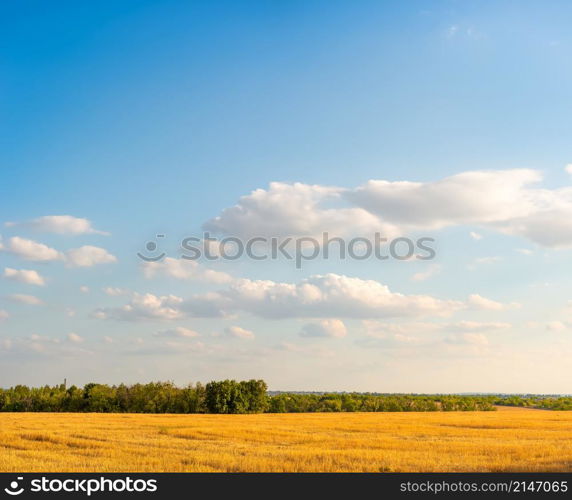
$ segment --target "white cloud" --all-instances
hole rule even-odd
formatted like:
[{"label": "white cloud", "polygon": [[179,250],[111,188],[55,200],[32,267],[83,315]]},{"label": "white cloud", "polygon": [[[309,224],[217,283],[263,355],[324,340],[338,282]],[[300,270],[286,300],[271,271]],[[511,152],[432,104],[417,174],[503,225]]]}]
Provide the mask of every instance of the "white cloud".
[{"label": "white cloud", "polygon": [[84,246],[69,250],[64,254],[55,249],[34,241],[16,236],[11,238],[3,250],[26,260],[39,262],[58,261],[65,261],[69,267],[91,267],[97,264],[109,263],[117,261],[116,257],[112,255],[102,248],[93,246]]},{"label": "white cloud", "polygon": [[143,295],[135,293],[130,303],[119,308],[107,308],[96,310],[94,316],[99,319],[113,319],[130,321],[137,320],[169,320],[178,319],[184,316],[180,309],[183,299],[174,295],[162,296],[157,296],[148,293]]},{"label": "white cloud", "polygon": [[40,299],[32,295],[18,294],[12,294],[7,297],[10,301],[22,303],[29,305],[42,305],[45,303]]},{"label": "white cloud", "polygon": [[482,239],[483,237],[481,234],[473,231],[472,230],[469,234],[471,238],[477,241]]},{"label": "white cloud", "polygon": [[103,289],[104,293],[110,296],[118,296],[127,295],[130,293],[129,290],[116,287],[106,287],[104,288]]},{"label": "white cloud", "polygon": [[315,236],[327,231],[333,235],[369,235],[376,231],[390,237],[420,230],[436,230],[447,227],[465,225],[480,226],[510,235],[521,236],[541,245],[554,248],[572,247],[572,187],[549,189],[536,186],[543,178],[538,171],[527,169],[465,172],[433,182],[421,182],[373,180],[353,189],[300,184],[271,183],[267,190],[259,189],[241,198],[235,206],[223,210],[219,216],[206,222],[205,228],[219,233],[236,235],[245,239],[256,236]]},{"label": "white cloud", "polygon": [[244,279],[234,282],[229,289],[218,293],[227,301],[221,303],[221,307],[233,310],[243,310],[262,317],[273,318],[296,317],[330,317],[334,316],[351,318],[387,317],[435,315],[436,316],[447,315],[464,307],[460,301],[444,300],[424,295],[407,295],[391,292],[388,287],[376,281],[349,277],[331,273],[324,275],[314,275],[296,284],[267,281],[255,281]]},{"label": "white cloud", "polygon": [[74,235],[85,234],[93,234],[108,235],[109,233],[104,232],[94,229],[91,222],[87,219],[74,217],[69,215],[53,215],[40,217],[29,221],[21,222],[8,222],[4,225],[8,227],[20,227],[29,228],[41,232],[60,234],[70,234]]},{"label": "white cloud", "polygon": [[477,294],[471,294],[467,302],[469,307],[480,310],[494,310],[499,311],[503,310],[519,308],[520,304],[514,302],[508,304],[495,301],[481,296]]},{"label": "white cloud", "polygon": [[440,273],[442,268],[437,264],[430,265],[425,271],[416,273],[411,277],[412,281],[424,281]]},{"label": "white cloud", "polygon": [[114,343],[114,339],[108,336],[104,336],[103,338],[103,342],[107,344],[111,344]]},{"label": "white cloud", "polygon": [[69,267],[91,267],[100,264],[112,263],[117,262],[117,258],[104,249],[99,247],[91,246],[85,246],[67,251],[65,255],[66,263]]},{"label": "white cloud", "polygon": [[225,328],[225,333],[229,336],[234,338],[238,338],[244,340],[253,340],[255,337],[254,333],[251,331],[238,326],[232,326]]},{"label": "white cloud", "polygon": [[371,212],[404,228],[438,229],[454,225],[477,223],[482,224],[493,224],[517,217],[525,217],[535,209],[533,201],[523,195],[527,185],[537,182],[541,179],[540,174],[532,170],[518,169],[503,171],[474,171],[461,173],[435,182],[423,183],[402,181],[396,182],[373,180],[348,193],[348,199]]},{"label": "white cloud", "polygon": [[333,235],[370,233],[376,231],[382,231],[387,226],[382,221],[362,208],[329,208],[324,205],[342,202],[344,189],[299,183],[291,184],[272,182],[268,190],[258,189],[248,195],[241,197],[237,205],[223,210],[221,214],[205,223],[203,229],[221,234],[229,234],[247,239],[253,237],[319,236],[325,231]]},{"label": "white cloud", "polygon": [[167,258],[160,262],[146,262],[142,264],[144,276],[149,279],[159,276],[164,276],[174,278],[180,280],[197,280],[212,283],[227,283],[233,280],[231,276],[226,273],[205,268],[194,260]]},{"label": "white cloud", "polygon": [[304,325],[301,330],[300,335],[304,337],[318,337],[341,338],[345,337],[347,334],[347,329],[344,323],[338,319],[325,319],[318,322],[309,323]]},{"label": "white cloud", "polygon": [[0,321],[3,321],[9,318],[10,316],[8,312],[4,310],[0,309]]},{"label": "white cloud", "polygon": [[565,168],[565,170],[567,173],[572,175],[572,164],[567,164]]},{"label": "white cloud", "polygon": [[79,289],[81,293],[89,293],[90,290],[88,286],[83,285],[82,287],[81,285]]},{"label": "white cloud", "polygon": [[15,236],[10,239],[3,249],[3,250],[15,255],[25,260],[41,262],[63,260],[64,258],[63,254],[56,250],[47,246],[47,245],[23,238]]},{"label": "white cloud", "polygon": [[75,343],[81,343],[84,341],[83,337],[82,337],[77,334],[73,332],[72,332],[67,335],[67,338],[70,342]]},{"label": "white cloud", "polygon": [[476,309],[501,310],[518,306],[515,304],[505,304],[472,294],[467,301],[441,299],[426,295],[407,295],[391,291],[388,287],[376,281],[331,274],[315,275],[296,283],[284,283],[267,280],[256,280],[242,279],[234,281],[227,289],[195,295],[185,300],[171,295],[160,297],[150,294],[140,295],[135,293],[132,302],[120,308],[101,309],[93,313],[95,317],[127,320],[148,319],[178,319],[184,317],[218,317],[229,316],[241,311],[265,318],[330,318],[334,316],[341,318],[410,318],[427,316],[442,317],[467,308]]},{"label": "white cloud", "polygon": [[4,277],[7,279],[23,283],[35,285],[40,286],[44,286],[45,282],[44,278],[35,270],[23,270],[25,269],[18,270],[11,268],[5,268],[4,273]]},{"label": "white cloud", "polygon": [[181,327],[175,327],[177,328],[166,330],[160,331],[154,334],[155,337],[162,337],[183,338],[192,338],[199,337],[200,334],[193,330],[187,328]]}]

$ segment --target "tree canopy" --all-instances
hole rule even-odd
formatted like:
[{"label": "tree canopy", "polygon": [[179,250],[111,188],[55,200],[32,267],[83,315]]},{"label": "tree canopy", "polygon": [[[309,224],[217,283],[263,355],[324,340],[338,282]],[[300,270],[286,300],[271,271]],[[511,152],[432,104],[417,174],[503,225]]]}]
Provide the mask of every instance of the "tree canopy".
[{"label": "tree canopy", "polygon": [[[494,396],[429,395],[350,393],[268,393],[267,384],[262,380],[251,380],[245,381],[226,380],[210,382],[205,385],[198,383],[180,387],[171,382],[157,382],[129,385],[111,385],[90,383],[82,387],[60,385],[56,386],[30,387],[20,385],[7,389],[0,389],[0,412],[90,412],[113,413],[202,413],[225,414],[326,412],[373,412],[486,411],[495,410],[495,404],[507,404],[523,406],[534,404],[518,399],[500,399]],[[572,399],[554,402],[546,400],[534,403],[543,407],[557,409],[572,409]]]}]

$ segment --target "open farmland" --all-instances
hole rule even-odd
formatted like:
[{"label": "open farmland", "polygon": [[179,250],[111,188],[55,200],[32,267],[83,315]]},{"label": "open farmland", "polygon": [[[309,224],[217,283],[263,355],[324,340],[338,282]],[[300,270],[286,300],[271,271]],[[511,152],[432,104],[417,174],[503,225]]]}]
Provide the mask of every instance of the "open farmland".
[{"label": "open farmland", "polygon": [[250,415],[71,414],[67,413],[0,413],[0,471],[37,472],[286,472],[322,471],[327,472],[396,471],[572,471],[572,412],[503,408],[494,412],[254,414]]}]

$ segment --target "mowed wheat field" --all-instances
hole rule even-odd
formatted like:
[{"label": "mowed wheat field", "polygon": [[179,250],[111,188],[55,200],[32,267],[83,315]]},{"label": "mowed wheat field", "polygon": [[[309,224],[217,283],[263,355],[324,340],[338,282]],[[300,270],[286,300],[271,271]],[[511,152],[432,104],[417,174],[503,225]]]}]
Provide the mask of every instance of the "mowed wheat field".
[{"label": "mowed wheat field", "polygon": [[367,413],[221,415],[66,414],[62,413],[0,413],[0,472],[252,472],[306,472],[507,471],[572,471],[572,412],[564,412],[502,408],[497,412]]}]

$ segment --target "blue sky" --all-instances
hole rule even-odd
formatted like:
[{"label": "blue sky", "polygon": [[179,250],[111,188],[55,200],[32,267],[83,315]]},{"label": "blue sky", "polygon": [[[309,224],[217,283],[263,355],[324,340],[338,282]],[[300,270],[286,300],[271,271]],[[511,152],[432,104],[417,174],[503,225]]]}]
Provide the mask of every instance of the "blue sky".
[{"label": "blue sky", "polygon": [[[3,385],[56,383],[65,377],[77,383],[172,379],[179,383],[216,378],[266,377],[272,389],[414,391],[472,391],[570,392],[570,375],[566,368],[572,349],[572,291],[569,285],[572,201],[570,192],[572,72],[569,2],[331,2],[99,2],[95,5],[61,1],[5,3],[0,18],[0,137],[0,220],[3,249],[0,253],[0,374]],[[224,235],[253,236],[261,221],[280,237],[316,235],[324,230],[355,237],[371,218],[400,235],[435,237],[438,257],[432,262],[312,261],[297,271],[290,262],[202,262],[184,279],[175,278],[166,264],[150,278],[135,254],[158,233],[167,235],[163,243],[170,257],[178,258],[181,238],[199,234],[203,224],[221,215]],[[319,311],[307,312],[303,301],[285,317],[269,318],[242,292],[245,282],[278,302],[285,285],[311,283],[324,293],[366,294],[371,281],[405,296],[460,302],[442,314],[402,313],[341,311],[338,303],[325,302]],[[235,301],[215,319],[175,308],[177,318],[149,317],[150,299],[172,296],[191,302],[211,292]],[[417,193],[367,183],[371,180],[423,182]],[[42,262],[29,242],[41,243],[54,251]],[[118,317],[126,305],[141,311],[139,317]],[[315,281],[328,273],[355,281]],[[227,274],[227,280],[205,278],[208,269]],[[495,302],[476,307],[472,294]],[[243,212],[225,218],[237,203]],[[486,180],[465,173],[488,172]],[[78,231],[77,218],[91,222]],[[252,191],[261,190],[254,208]],[[30,295],[43,303],[30,305]]]}]

